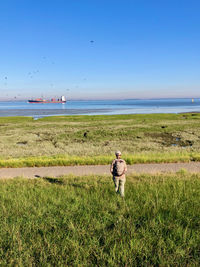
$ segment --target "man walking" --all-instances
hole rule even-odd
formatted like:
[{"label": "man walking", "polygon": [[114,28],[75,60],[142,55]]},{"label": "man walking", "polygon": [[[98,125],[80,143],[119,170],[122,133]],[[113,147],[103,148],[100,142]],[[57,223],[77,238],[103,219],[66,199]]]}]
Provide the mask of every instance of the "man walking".
[{"label": "man walking", "polygon": [[115,189],[116,193],[120,192],[120,194],[123,198],[124,196],[124,186],[126,181],[125,174],[126,170],[127,172],[127,167],[126,162],[122,159],[121,158],[121,153],[120,151],[116,151],[115,153],[116,157],[113,161],[110,168],[110,171],[113,176],[113,180],[115,185]]}]

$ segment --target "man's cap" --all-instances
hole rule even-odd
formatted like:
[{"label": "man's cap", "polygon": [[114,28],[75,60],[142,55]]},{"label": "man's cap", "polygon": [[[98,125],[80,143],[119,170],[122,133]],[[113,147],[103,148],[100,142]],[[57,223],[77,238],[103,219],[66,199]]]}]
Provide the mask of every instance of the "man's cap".
[{"label": "man's cap", "polygon": [[121,152],[120,151],[116,151],[115,154],[116,155],[121,155]]}]

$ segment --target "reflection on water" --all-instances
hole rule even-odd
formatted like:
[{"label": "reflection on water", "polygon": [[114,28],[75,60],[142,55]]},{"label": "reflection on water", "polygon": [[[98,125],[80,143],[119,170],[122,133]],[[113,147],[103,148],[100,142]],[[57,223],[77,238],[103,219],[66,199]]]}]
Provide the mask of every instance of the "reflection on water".
[{"label": "reflection on water", "polygon": [[63,103],[61,107],[62,107],[63,110],[66,109],[66,104]]}]

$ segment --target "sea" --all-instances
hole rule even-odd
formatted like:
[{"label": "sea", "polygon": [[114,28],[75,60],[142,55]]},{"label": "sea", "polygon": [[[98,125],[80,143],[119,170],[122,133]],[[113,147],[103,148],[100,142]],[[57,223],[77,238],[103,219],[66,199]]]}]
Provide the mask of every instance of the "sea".
[{"label": "sea", "polygon": [[51,104],[53,103],[43,104],[29,103],[26,101],[4,101],[0,102],[0,117],[17,116],[30,116],[36,119],[48,116],[65,115],[103,115],[126,114],[140,114],[163,113],[179,113],[196,112],[200,112],[200,99],[194,98],[196,99],[179,99],[137,99],[115,100],[78,100],[70,100],[63,104],[58,103]]}]

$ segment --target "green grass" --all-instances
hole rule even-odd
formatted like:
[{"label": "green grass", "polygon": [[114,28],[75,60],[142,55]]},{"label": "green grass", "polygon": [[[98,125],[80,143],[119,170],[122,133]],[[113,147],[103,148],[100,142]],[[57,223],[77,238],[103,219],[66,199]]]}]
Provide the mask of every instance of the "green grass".
[{"label": "green grass", "polygon": [[200,175],[192,175],[183,171],[173,175],[150,175],[128,176],[125,188],[125,200],[114,193],[114,186],[109,176],[102,176],[49,178],[28,180],[19,178],[10,180],[0,180],[0,266],[7,266],[199,266],[200,258],[199,248],[200,240],[200,207],[199,203],[200,193]]},{"label": "green grass", "polygon": [[[0,168],[10,168],[31,167],[64,166],[87,165],[106,165],[111,163],[113,159],[113,156],[95,156],[91,157],[87,156],[73,156],[60,155],[56,156],[49,156],[33,157],[14,159],[0,160]],[[177,154],[169,153],[164,154],[160,153],[153,153],[149,154],[142,153],[144,154],[132,155],[123,155],[123,159],[125,159],[128,165],[139,163],[170,163],[183,162],[198,161],[200,160],[200,156],[195,154],[183,153],[175,153]]]},{"label": "green grass", "polygon": [[145,114],[143,115],[83,116],[68,116],[48,117],[41,119],[35,121],[31,118],[22,117],[0,118],[0,165],[3,167],[28,166],[74,165],[78,164],[107,164],[113,156],[115,150],[121,150],[124,156],[128,161],[133,163],[150,162],[187,162],[191,160],[200,161],[200,114]]}]

